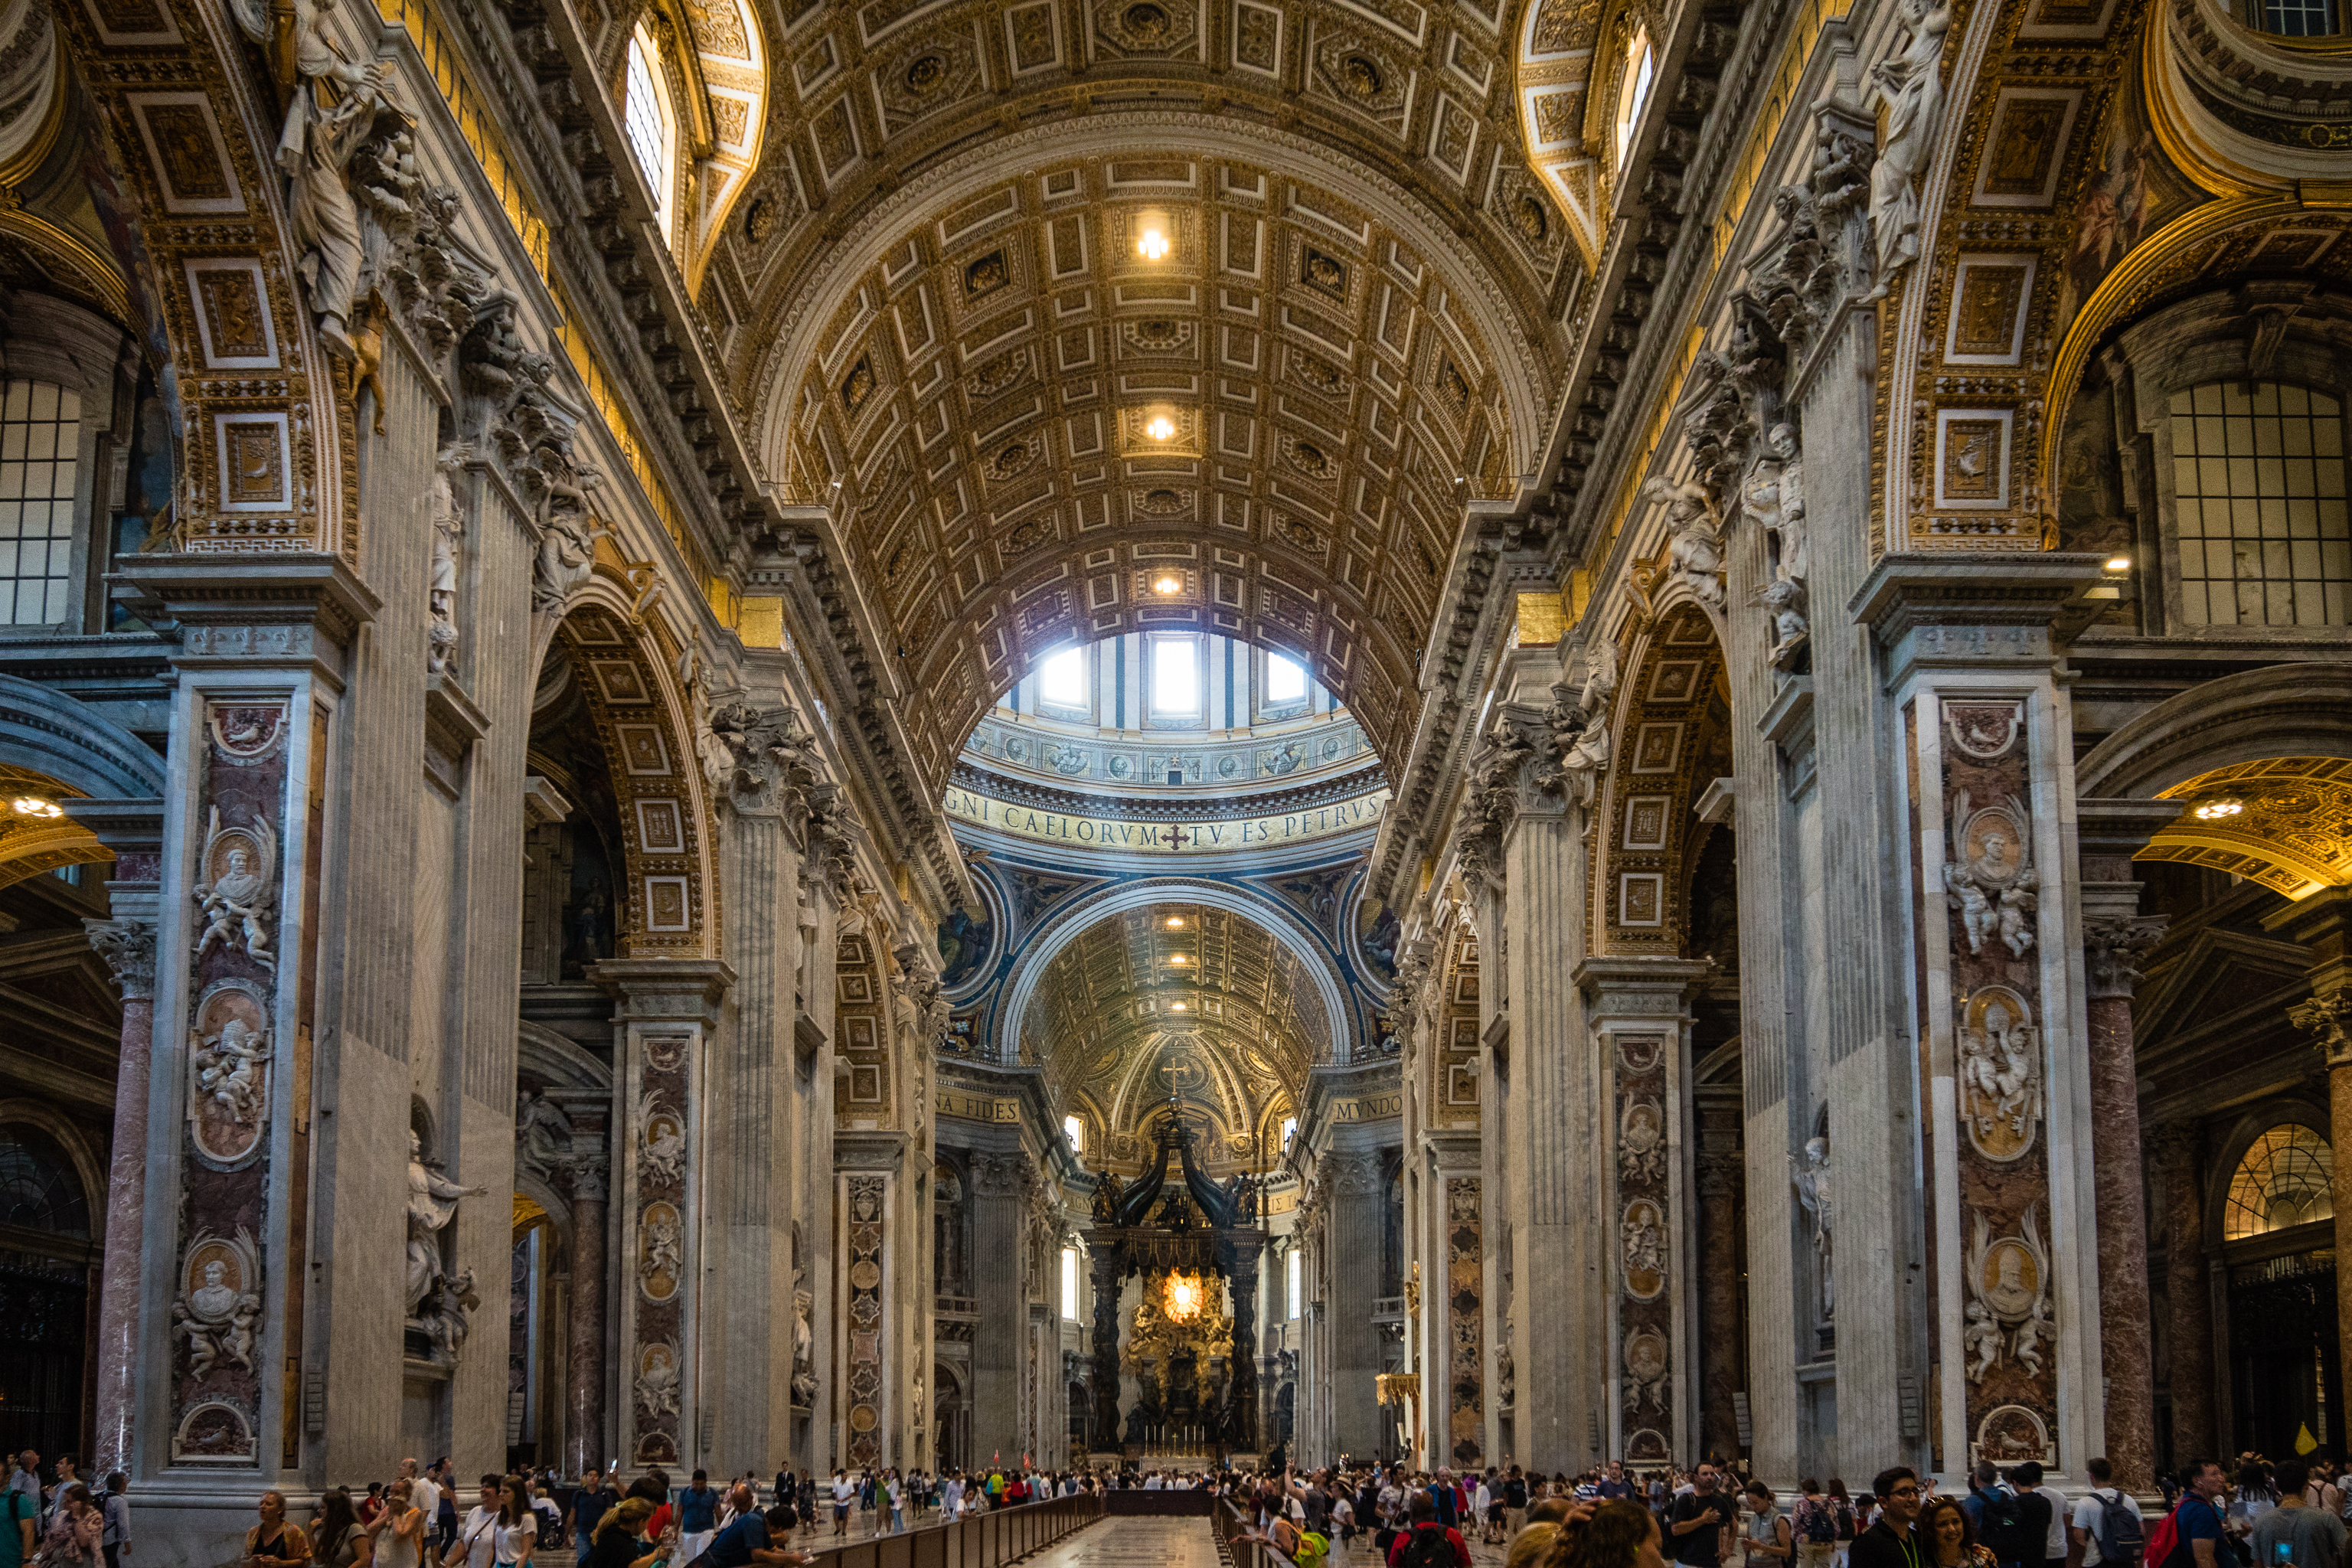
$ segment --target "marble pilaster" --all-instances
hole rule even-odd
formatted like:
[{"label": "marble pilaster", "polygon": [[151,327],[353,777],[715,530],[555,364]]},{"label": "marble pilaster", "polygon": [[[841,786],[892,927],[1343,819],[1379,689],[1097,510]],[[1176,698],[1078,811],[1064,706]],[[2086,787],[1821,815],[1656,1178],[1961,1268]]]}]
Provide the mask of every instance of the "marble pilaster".
[{"label": "marble pilaster", "polygon": [[1696,1451],[1699,1456],[1733,1456],[1740,1451],[1736,1395],[1746,1388],[1740,1375],[1742,1249],[1739,1228],[1745,1162],[1738,1151],[1700,1152],[1696,1162],[1698,1210],[1697,1321],[1699,1344],[1711,1352],[1701,1356]]},{"label": "marble pilaster", "polygon": [[1023,1182],[1028,1157],[1017,1150],[972,1154],[971,1271],[979,1320],[972,1344],[971,1450],[975,1458],[996,1453],[1016,1457],[1022,1450],[1020,1415],[1024,1354],[1022,1264],[1025,1219]]},{"label": "marble pilaster", "polygon": [[2145,1142],[2153,1167],[2159,1211],[2165,1223],[2168,1372],[2172,1451],[2166,1463],[2176,1467],[2215,1453],[2215,1367],[2210,1287],[2205,1248],[2202,1179],[2205,1137],[2201,1122],[2165,1122],[2150,1131]]},{"label": "marble pilaster", "polygon": [[699,1420],[706,1405],[722,1405],[727,1369],[707,1352],[703,1273],[709,1233],[710,1052],[721,1006],[736,975],[719,960],[623,958],[593,965],[588,977],[614,994],[614,1102],[619,1283],[617,1459],[625,1470],[691,1468],[707,1446]]},{"label": "marble pilaster", "polygon": [[1370,1147],[1328,1150],[1317,1163],[1317,1171],[1330,1196],[1327,1234],[1330,1358],[1327,1363],[1331,1425],[1326,1436],[1326,1455],[1377,1453],[1384,1419],[1377,1402],[1377,1377],[1382,1367],[1379,1329],[1373,1319],[1381,1286],[1382,1185],[1380,1155]]},{"label": "marble pilaster", "polygon": [[1604,1383],[1615,1394],[1602,1417],[1608,1453],[1633,1464],[1688,1466],[1694,1459],[1696,1248],[1687,1173],[1692,1137],[1686,1070],[1692,1002],[1714,965],[1707,960],[1592,957],[1577,966],[1574,978],[1583,992],[1601,1082],[1601,1211],[1618,1242],[1608,1257]]}]

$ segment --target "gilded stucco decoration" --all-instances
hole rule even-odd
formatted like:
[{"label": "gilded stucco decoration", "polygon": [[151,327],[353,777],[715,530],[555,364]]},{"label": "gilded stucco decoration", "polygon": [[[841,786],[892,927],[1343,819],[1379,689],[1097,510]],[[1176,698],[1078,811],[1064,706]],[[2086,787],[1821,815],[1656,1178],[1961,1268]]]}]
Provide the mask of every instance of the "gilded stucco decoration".
[{"label": "gilded stucco decoration", "polygon": [[2157,832],[2137,859],[2191,863],[2258,881],[2294,900],[2327,889],[2352,884],[2352,762],[2334,758],[2291,757],[2233,764],[2208,772],[2162,792],[2158,798],[2186,802],[2181,816]]},{"label": "gilded stucco decoration", "polygon": [[[1647,7],[1622,0],[1612,5],[1599,0],[1534,0],[1523,13],[1514,72],[1519,132],[1529,166],[1539,179],[1587,270],[1599,268],[1621,180],[1615,131],[1622,106],[1637,105],[1647,86],[1634,54],[1637,43],[1654,48],[1664,35]],[[1535,219],[1521,214],[1530,228]]]}]

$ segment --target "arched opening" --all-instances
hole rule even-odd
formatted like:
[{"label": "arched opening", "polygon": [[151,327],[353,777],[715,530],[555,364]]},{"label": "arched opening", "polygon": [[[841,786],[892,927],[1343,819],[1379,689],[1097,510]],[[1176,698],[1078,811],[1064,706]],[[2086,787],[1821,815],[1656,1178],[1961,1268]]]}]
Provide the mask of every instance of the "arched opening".
[{"label": "arched opening", "polygon": [[90,1193],[75,1162],[55,1134],[26,1121],[0,1121],[0,1446],[14,1453],[30,1447],[48,1458],[61,1451],[82,1452],[82,1419],[91,1288],[97,1259]]},{"label": "arched opening", "polygon": [[668,89],[661,50],[647,24],[640,21],[629,38],[625,57],[623,120],[630,147],[653,195],[656,224],[666,241],[671,239],[677,171],[678,118]]},{"label": "arched opening", "polygon": [[2293,1452],[2305,1430],[2321,1445],[2339,1446],[2347,1436],[2342,1393],[2332,1179],[2333,1150],[2323,1130],[2307,1121],[2273,1121],[2224,1149],[2225,1161],[2217,1166],[2221,1268],[2224,1273],[2231,1437],[2239,1452]]}]

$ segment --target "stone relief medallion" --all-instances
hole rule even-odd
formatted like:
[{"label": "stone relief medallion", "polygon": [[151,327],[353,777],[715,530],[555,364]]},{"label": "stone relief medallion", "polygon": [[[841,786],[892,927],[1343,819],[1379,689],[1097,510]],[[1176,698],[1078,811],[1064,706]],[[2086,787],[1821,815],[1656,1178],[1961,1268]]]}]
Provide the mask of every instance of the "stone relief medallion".
[{"label": "stone relief medallion", "polygon": [[172,1309],[174,1335],[186,1346],[188,1375],[200,1382],[220,1367],[253,1373],[261,1303],[258,1252],[249,1231],[241,1227],[232,1239],[201,1228],[192,1237],[181,1264],[178,1292]]},{"label": "stone relief medallion", "polygon": [[1660,1063],[1663,1051],[1663,1037],[1652,1034],[1628,1034],[1617,1036],[1617,1049],[1622,1070],[1627,1074],[1638,1076],[1654,1070]]},{"label": "stone relief medallion", "polygon": [[1622,1354],[1626,1375],[1623,1396],[1624,1410],[1630,1415],[1645,1407],[1663,1415],[1666,1410],[1667,1347],[1664,1338],[1654,1330],[1645,1328],[1627,1337]]},{"label": "stone relief medallion", "polygon": [[1650,1199],[1639,1199],[1625,1207],[1621,1227],[1623,1278],[1626,1293],[1641,1300],[1654,1300],[1663,1291],[1666,1281],[1665,1236],[1663,1210]]},{"label": "stone relief medallion", "polygon": [[1620,1174],[1626,1180],[1656,1180],[1664,1175],[1664,1134],[1662,1111],[1655,1102],[1640,1100],[1626,1106],[1621,1121],[1619,1149]]},{"label": "stone relief medallion", "polygon": [[665,1073],[678,1071],[684,1061],[688,1039],[681,1036],[656,1036],[646,1037],[643,1043],[646,1065],[652,1069]]},{"label": "stone relief medallion", "polygon": [[196,1148],[208,1160],[231,1167],[247,1162],[258,1150],[268,1111],[271,1053],[266,998],[257,987],[241,980],[227,980],[207,988],[198,1002],[189,1055],[188,1115]]},{"label": "stone relief medallion", "polygon": [[223,1462],[248,1466],[253,1463],[255,1451],[251,1422],[244,1410],[227,1401],[212,1400],[196,1403],[186,1411],[173,1435],[173,1459],[175,1463]]},{"label": "stone relief medallion", "polygon": [[2029,1023],[2030,1011],[2023,998],[2009,986],[1992,985],[1979,988],[1969,996],[1961,1015],[1957,1051],[1962,1121],[1973,1148],[1989,1159],[2005,1163],[2018,1159],[2032,1150],[2043,1113],[2043,1077],[2040,1032]]},{"label": "stone relief medallion", "polygon": [[1981,1257],[1978,1277],[1982,1299],[2005,1321],[2024,1317],[2040,1297],[2041,1271],[2039,1259],[2021,1239],[2007,1237],[1992,1244]]},{"label": "stone relief medallion", "polygon": [[2006,803],[1984,806],[1970,814],[1962,824],[1959,845],[1964,862],[1988,879],[2004,879],[2014,876],[2021,863],[2024,827]]},{"label": "stone relief medallion", "polygon": [[657,1303],[670,1301],[677,1295],[683,1274],[683,1228],[678,1208],[665,1200],[647,1205],[643,1214],[640,1228],[637,1268],[640,1290],[646,1300]]},{"label": "stone relief medallion", "polygon": [[679,1369],[677,1349],[664,1342],[645,1346],[640,1352],[634,1393],[638,1409],[651,1418],[674,1417],[678,1414]]},{"label": "stone relief medallion", "polygon": [[206,714],[214,751],[223,759],[236,764],[247,765],[268,759],[282,748],[287,732],[286,710],[282,704],[236,704],[211,706]]},{"label": "stone relief medallion", "polygon": [[1625,1457],[1632,1463],[1664,1463],[1669,1458],[1669,1447],[1664,1435],[1654,1429],[1643,1428],[1628,1435]]},{"label": "stone relief medallion", "polygon": [[872,1290],[877,1289],[881,1281],[881,1272],[878,1266],[871,1259],[862,1259],[852,1266],[849,1274],[850,1283],[858,1290]]},{"label": "stone relief medallion", "polygon": [[1987,1460],[2004,1466],[2034,1459],[2048,1468],[2056,1464],[2057,1457],[2042,1418],[2031,1408],[2018,1405],[2004,1405],[1989,1411],[1979,1425],[1971,1450],[1971,1460]]},{"label": "stone relief medallion", "polygon": [[644,1131],[639,1171],[641,1183],[646,1186],[667,1188],[681,1182],[685,1138],[680,1115],[661,1104],[649,1093],[639,1105],[639,1120]]},{"label": "stone relief medallion", "polygon": [[2022,727],[2022,702],[2008,701],[1996,703],[1947,702],[1944,710],[1948,732],[1955,746],[1969,756],[1984,761],[1996,760],[2011,751]]}]

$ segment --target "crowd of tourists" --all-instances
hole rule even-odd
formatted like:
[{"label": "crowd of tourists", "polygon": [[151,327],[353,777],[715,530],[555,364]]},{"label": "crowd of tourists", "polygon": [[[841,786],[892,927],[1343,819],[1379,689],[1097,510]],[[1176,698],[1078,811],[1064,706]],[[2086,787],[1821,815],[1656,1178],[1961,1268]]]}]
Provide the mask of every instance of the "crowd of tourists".
[{"label": "crowd of tourists", "polygon": [[[572,1487],[546,1473],[483,1474],[468,1491],[446,1461],[404,1460],[393,1479],[327,1489],[298,1521],[279,1491],[262,1494],[238,1568],[777,1568],[811,1563],[823,1539],[894,1532],[1054,1499],[1119,1489],[1207,1490],[1232,1506],[1236,1532],[1289,1568],[1328,1568],[1370,1557],[1362,1568],[1473,1568],[1472,1542],[1505,1548],[1507,1568],[2352,1568],[2345,1561],[2352,1489],[2325,1450],[2307,1458],[2198,1463],[2162,1479],[2160,1510],[2114,1485],[2106,1459],[2087,1461],[2088,1489],[2072,1499],[2049,1483],[2040,1464],[1977,1465],[1956,1491],[1899,1466],[1878,1474],[1864,1491],[1807,1478],[1790,1495],[1711,1461],[1686,1471],[1612,1465],[1573,1478],[1499,1467],[1458,1471],[1347,1462],[1318,1470],[1037,1469],[1024,1464],[936,1473],[884,1468],[712,1479],[698,1468],[683,1486],[657,1468],[625,1481],[616,1469],[583,1475]],[[131,1514],[125,1477],[116,1471],[94,1488],[64,1456],[45,1482],[37,1452],[16,1455],[0,1503],[0,1568],[131,1568]]]}]

